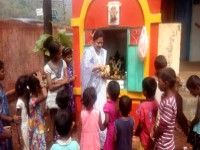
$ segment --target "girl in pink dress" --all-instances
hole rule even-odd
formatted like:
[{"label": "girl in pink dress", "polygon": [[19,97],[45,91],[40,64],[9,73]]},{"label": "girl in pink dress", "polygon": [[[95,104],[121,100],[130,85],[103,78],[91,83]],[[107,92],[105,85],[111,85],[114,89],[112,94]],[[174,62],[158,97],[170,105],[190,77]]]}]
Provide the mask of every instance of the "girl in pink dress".
[{"label": "girl in pink dress", "polygon": [[94,87],[89,87],[85,89],[83,93],[82,104],[83,102],[83,108],[81,112],[80,130],[81,135],[80,142],[80,149],[83,150],[100,150],[100,144],[99,129],[100,127],[102,131],[103,130],[103,126],[101,120],[100,111],[96,109],[93,108],[93,106],[97,98],[96,89],[95,91]]},{"label": "girl in pink dress", "polygon": [[114,81],[110,81],[107,88],[107,91],[110,98],[104,106],[103,111],[104,109],[105,116],[105,120],[103,125],[107,128],[106,140],[105,141],[103,150],[114,150],[114,121],[117,119],[118,115],[118,97],[120,93],[120,87],[118,82]]}]

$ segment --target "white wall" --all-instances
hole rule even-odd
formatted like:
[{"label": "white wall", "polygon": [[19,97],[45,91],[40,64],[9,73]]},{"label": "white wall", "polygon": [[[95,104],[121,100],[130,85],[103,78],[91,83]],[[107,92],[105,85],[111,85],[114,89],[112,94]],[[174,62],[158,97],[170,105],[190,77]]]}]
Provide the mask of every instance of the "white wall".
[{"label": "white wall", "polygon": [[159,31],[158,48],[158,55],[163,55],[166,57],[168,65],[168,67],[172,67],[175,70],[176,74],[179,74],[180,55],[180,49],[181,31],[181,24],[177,23],[167,23],[163,24],[159,24]]},{"label": "white wall", "polygon": [[193,5],[192,19],[191,30],[191,37],[190,48],[190,52],[189,61],[200,61],[200,28],[198,28],[195,26],[195,22],[198,22],[196,23],[200,24],[200,4],[198,5]]}]

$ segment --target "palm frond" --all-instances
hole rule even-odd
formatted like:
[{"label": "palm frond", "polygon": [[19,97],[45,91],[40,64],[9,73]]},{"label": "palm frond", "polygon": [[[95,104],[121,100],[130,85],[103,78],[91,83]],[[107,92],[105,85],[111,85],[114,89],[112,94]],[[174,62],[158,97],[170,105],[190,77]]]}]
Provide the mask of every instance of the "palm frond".
[{"label": "palm frond", "polygon": [[57,34],[52,36],[53,35],[48,34],[44,34],[40,36],[38,40],[36,41],[35,46],[33,50],[35,52],[43,51],[45,55],[50,56],[50,54],[47,48],[46,48],[48,44],[51,40],[57,41],[58,42],[62,44],[60,45],[67,47],[71,47],[72,45],[72,43],[70,37],[66,35],[66,33],[65,29],[60,29]]},{"label": "palm frond", "polygon": [[45,48],[44,45],[44,44],[47,40],[48,39],[53,36],[48,34],[44,34],[42,35],[41,35],[37,41],[36,40],[35,46],[33,50],[35,52],[37,52],[42,51],[46,53],[44,54],[49,54],[45,52],[49,50]]}]

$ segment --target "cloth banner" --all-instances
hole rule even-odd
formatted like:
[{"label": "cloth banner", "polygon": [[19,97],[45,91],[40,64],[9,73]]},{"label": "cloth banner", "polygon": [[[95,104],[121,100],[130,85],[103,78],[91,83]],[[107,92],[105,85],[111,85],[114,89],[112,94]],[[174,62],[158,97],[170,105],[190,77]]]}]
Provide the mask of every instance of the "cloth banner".
[{"label": "cloth banner", "polygon": [[149,41],[148,43],[148,37],[147,33],[146,28],[147,27],[143,26],[140,36],[138,44],[138,53],[141,60],[142,62],[146,56],[149,45],[148,46]]}]

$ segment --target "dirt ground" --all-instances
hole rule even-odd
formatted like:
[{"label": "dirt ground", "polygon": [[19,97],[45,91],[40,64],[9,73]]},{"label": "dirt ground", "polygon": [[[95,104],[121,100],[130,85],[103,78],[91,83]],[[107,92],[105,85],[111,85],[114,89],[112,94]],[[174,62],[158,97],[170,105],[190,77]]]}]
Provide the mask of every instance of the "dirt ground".
[{"label": "dirt ground", "polygon": [[[175,140],[176,150],[183,150],[183,147],[187,147],[188,150],[192,150],[192,146],[188,143],[185,141],[187,141],[187,137],[182,131],[179,127],[176,127],[174,135],[175,137],[174,136]],[[133,148],[133,150],[139,150],[139,143],[140,145],[139,137],[135,137],[134,135],[133,140],[133,144],[132,142]],[[52,136],[48,134],[49,132],[47,134],[47,141],[48,149],[49,149],[52,143]],[[72,133],[72,137],[76,140],[78,139],[78,134],[77,129],[78,128],[74,129]]]},{"label": "dirt ground", "polygon": [[[188,150],[192,149],[191,145],[190,145],[186,142],[187,138],[185,134],[182,132],[180,128],[177,128],[175,131],[175,138],[176,150],[182,150],[185,145],[188,149]],[[45,124],[48,125],[46,129],[47,131],[46,130],[47,139],[46,137],[47,145],[47,146],[49,150],[52,144],[53,144],[54,140],[53,136],[49,133],[51,133],[52,128],[49,116],[46,116],[45,119]],[[19,144],[17,131],[18,129],[15,125],[11,125],[13,126],[13,142],[14,150],[21,150],[21,148]],[[133,140],[133,150],[138,150],[139,140],[137,137],[134,137]],[[78,134],[77,129],[76,127],[73,131],[72,136],[74,139],[78,139]],[[16,104],[12,103],[12,107],[13,106]]]}]

